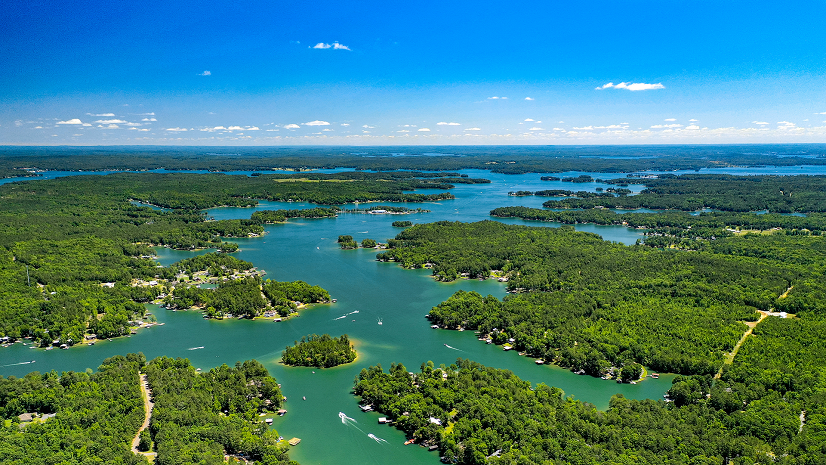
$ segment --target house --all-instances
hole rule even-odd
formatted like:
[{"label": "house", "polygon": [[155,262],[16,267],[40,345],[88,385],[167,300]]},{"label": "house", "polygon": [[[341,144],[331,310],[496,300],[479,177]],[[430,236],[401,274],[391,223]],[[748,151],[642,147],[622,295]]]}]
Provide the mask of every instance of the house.
[{"label": "house", "polygon": [[440,419],[432,417],[429,418],[430,423],[435,424],[438,426],[442,426],[442,423]]}]

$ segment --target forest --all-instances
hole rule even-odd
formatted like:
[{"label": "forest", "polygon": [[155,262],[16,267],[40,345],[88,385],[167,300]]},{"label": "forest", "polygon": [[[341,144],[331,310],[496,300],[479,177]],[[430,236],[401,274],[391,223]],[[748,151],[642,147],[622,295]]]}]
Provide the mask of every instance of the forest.
[{"label": "forest", "polygon": [[746,145],[614,146],[459,146],[333,147],[145,147],[136,148],[114,147],[3,147],[0,151],[0,169],[34,168],[44,170],[80,171],[123,170],[143,171],[156,169],[225,171],[238,170],[265,172],[275,169],[296,170],[345,168],[379,171],[410,170],[441,171],[445,170],[478,169],[508,174],[535,173],[557,173],[569,171],[620,172],[691,170],[736,166],[786,166],[826,164],[826,149],[823,144],[750,144]]},{"label": "forest", "polygon": [[[252,206],[260,199],[285,200],[311,200],[323,203],[339,204],[359,200],[419,201],[451,198],[451,194],[407,194],[405,190],[418,188],[453,187],[441,179],[472,181],[452,173],[378,175],[374,173],[350,173],[338,175],[314,175],[311,181],[303,175],[230,176],[221,174],[143,173],[123,173],[103,176],[77,176],[48,180],[20,181],[0,185],[3,209],[0,213],[0,336],[13,339],[30,338],[39,346],[75,344],[92,332],[104,338],[128,334],[132,325],[144,315],[143,303],[153,300],[161,292],[151,288],[133,288],[134,282],[170,279],[183,270],[157,268],[152,246],[165,246],[180,249],[213,248],[226,252],[237,251],[238,245],[224,239],[263,234],[263,219],[213,221],[198,210],[223,205]],[[236,312],[240,301],[235,298],[245,294],[258,310],[260,301],[240,282],[232,292],[227,285],[213,304]],[[210,267],[214,276],[223,276],[220,270],[225,263]],[[160,210],[137,203],[165,207]],[[113,287],[102,287],[101,283],[114,283]],[[180,290],[181,298],[192,298]]]},{"label": "forest", "polygon": [[[144,410],[139,381],[139,373],[145,361],[143,354],[130,354],[126,356],[114,356],[103,361],[97,371],[50,373],[32,372],[21,378],[0,376],[0,421],[5,420],[0,425],[0,463],[13,465],[87,464],[91,463],[146,464],[146,460],[131,453],[130,443],[144,419]],[[18,417],[28,413],[35,417],[34,421],[23,421]]]},{"label": "forest", "polygon": [[826,315],[825,292],[822,277],[824,260],[817,267],[797,261],[813,243],[818,251],[823,249],[822,237],[807,237],[808,241],[786,241],[783,246],[794,253],[764,259],[771,239],[733,238],[717,251],[683,252],[609,243],[594,234],[577,232],[570,228],[538,228],[487,221],[475,223],[442,222],[416,225],[399,233],[388,245],[392,248],[377,255],[378,260],[396,262],[409,269],[429,265],[437,280],[450,281],[463,277],[485,279],[493,276],[505,282],[511,294],[502,300],[460,290],[429,313],[432,323],[451,329],[474,329],[497,344],[507,344],[526,354],[595,376],[603,376],[630,363],[640,363],[655,370],[686,374],[714,374],[723,363],[723,354],[730,351],[747,327],[741,322],[757,320],[759,310],[783,309],[801,316]]},{"label": "forest", "polygon": [[[607,411],[598,411],[593,405],[565,397],[561,390],[542,384],[534,386],[508,371],[491,368],[459,358],[454,365],[435,367],[432,362],[423,363],[419,372],[410,374],[404,365],[393,363],[387,373],[379,365],[362,369],[354,383],[354,393],[420,444],[437,446],[444,463],[469,464],[607,463],[668,465],[697,464],[819,464],[826,459],[823,371],[823,333],[809,332],[802,338],[786,331],[782,339],[768,338],[770,350],[763,349],[761,355],[786,355],[769,369],[752,365],[748,355],[735,361],[735,367],[714,385],[709,377],[677,377],[668,395],[670,402],[650,400],[630,400],[615,394]],[[793,376],[782,362],[806,353],[806,377]],[[796,342],[793,350],[785,350],[786,337]],[[773,319],[774,324],[797,324],[792,320]]]},{"label": "forest", "polygon": [[225,464],[225,453],[261,465],[297,465],[288,459],[286,443],[281,443],[277,432],[270,429],[259,417],[260,413],[273,413],[281,407],[282,393],[276,381],[262,364],[254,360],[236,363],[234,367],[223,365],[199,374],[188,360],[159,357],[146,364],[144,371],[147,375],[155,404],[149,430],[157,455],[156,464],[163,465],[191,463],[208,464]]},{"label": "forest", "polygon": [[216,288],[203,288],[197,285],[178,284],[164,299],[164,306],[173,309],[187,309],[195,307],[202,309],[206,317],[219,319],[235,317],[252,318],[259,316],[268,309],[284,317],[298,309],[299,305],[330,301],[329,292],[318,286],[313,286],[303,281],[287,282],[263,281],[257,276],[220,281]]},{"label": "forest", "polygon": [[766,211],[770,213],[793,213],[826,212],[826,176],[782,176],[770,175],[748,176],[687,174],[682,176],[662,175],[655,179],[623,178],[606,181],[615,184],[642,183],[647,187],[637,195],[605,198],[568,198],[557,201],[549,200],[542,205],[549,208],[582,208],[607,207],[631,210],[641,208],[660,210],[696,211],[704,209],[712,209],[730,212]]},{"label": "forest", "polygon": [[346,334],[339,337],[331,337],[328,333],[320,336],[314,334],[303,337],[292,346],[287,346],[282,353],[281,362],[287,365],[294,366],[311,366],[321,368],[328,368],[352,362],[356,359],[357,354]]}]

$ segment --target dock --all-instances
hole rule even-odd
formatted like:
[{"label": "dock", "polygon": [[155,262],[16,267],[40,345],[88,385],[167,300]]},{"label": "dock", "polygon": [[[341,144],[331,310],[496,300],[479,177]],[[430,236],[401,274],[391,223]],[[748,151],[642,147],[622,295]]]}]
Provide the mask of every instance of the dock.
[{"label": "dock", "polygon": [[301,439],[296,437],[295,437],[291,439],[287,442],[292,446],[295,446],[299,444],[301,441]]}]

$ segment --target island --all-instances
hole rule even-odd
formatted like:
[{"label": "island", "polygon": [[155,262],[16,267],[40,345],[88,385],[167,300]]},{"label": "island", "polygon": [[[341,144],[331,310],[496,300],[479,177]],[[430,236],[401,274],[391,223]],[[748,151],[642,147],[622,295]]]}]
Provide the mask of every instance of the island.
[{"label": "island", "polygon": [[346,334],[339,337],[331,337],[328,333],[320,336],[314,334],[303,337],[300,341],[296,341],[293,346],[287,346],[281,357],[282,363],[292,366],[309,366],[321,368],[328,368],[353,362],[357,358],[357,354]]}]

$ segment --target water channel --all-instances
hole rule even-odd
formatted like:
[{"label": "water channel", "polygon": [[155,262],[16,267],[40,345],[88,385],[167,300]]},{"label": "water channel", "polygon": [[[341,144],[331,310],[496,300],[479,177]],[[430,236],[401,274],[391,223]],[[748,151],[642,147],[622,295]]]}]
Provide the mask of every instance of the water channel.
[{"label": "water channel", "polygon": [[[292,220],[285,224],[267,226],[263,237],[236,240],[242,249],[234,256],[251,262],[267,272],[267,278],[282,281],[302,280],[326,288],[338,302],[314,306],[301,312],[300,317],[283,322],[239,320],[207,321],[197,311],[170,311],[150,305],[150,310],[164,325],[141,330],[135,335],[66,350],[31,349],[19,343],[0,351],[0,374],[22,376],[31,371],[95,369],[105,357],[141,351],[150,359],[161,355],[189,358],[194,366],[207,370],[215,366],[255,358],[264,364],[283,387],[288,414],[276,418],[273,427],[286,438],[301,437],[302,443],[290,451],[291,457],[303,464],[438,463],[438,454],[417,446],[404,446],[404,434],[378,422],[379,413],[362,413],[350,389],[360,369],[380,363],[386,370],[392,362],[401,362],[411,371],[418,371],[420,364],[429,360],[437,365],[453,363],[460,356],[489,366],[509,369],[527,381],[560,387],[566,394],[605,409],[611,396],[619,392],[630,398],[660,398],[670,385],[672,376],[666,375],[631,386],[574,374],[561,368],[536,365],[533,360],[478,341],[473,333],[431,329],[424,315],[459,289],[504,297],[504,285],[494,281],[465,280],[452,283],[435,283],[428,270],[405,270],[395,264],[375,261],[376,250],[340,250],[335,243],[338,234],[349,234],[359,241],[368,237],[382,242],[400,232],[390,224],[395,220],[409,220],[416,223],[446,220],[469,222],[490,219],[488,212],[495,207],[521,205],[540,208],[546,197],[508,197],[507,191],[553,189],[592,190],[603,185],[540,181],[540,174],[500,175],[484,171],[464,170],[470,176],[491,179],[491,184],[458,185],[452,191],[456,200],[403,206],[426,208],[432,212],[403,215],[340,214],[336,219]],[[348,334],[360,354],[354,363],[331,369],[295,368],[279,364],[281,350],[306,334]],[[308,208],[316,205],[305,203],[262,202],[257,208],[214,208],[206,213],[217,219],[248,218],[255,209]],[[631,244],[643,235],[640,231],[617,226],[577,225],[578,230],[600,234],[604,239]],[[159,248],[158,261],[165,266],[199,252],[185,252]],[[553,227],[559,224],[506,219],[508,223]],[[358,428],[340,421],[339,411],[356,420]],[[570,175],[588,174],[605,179],[625,174],[564,173]],[[380,444],[367,436],[369,432],[389,442]],[[17,364],[33,360],[35,364]]]}]

